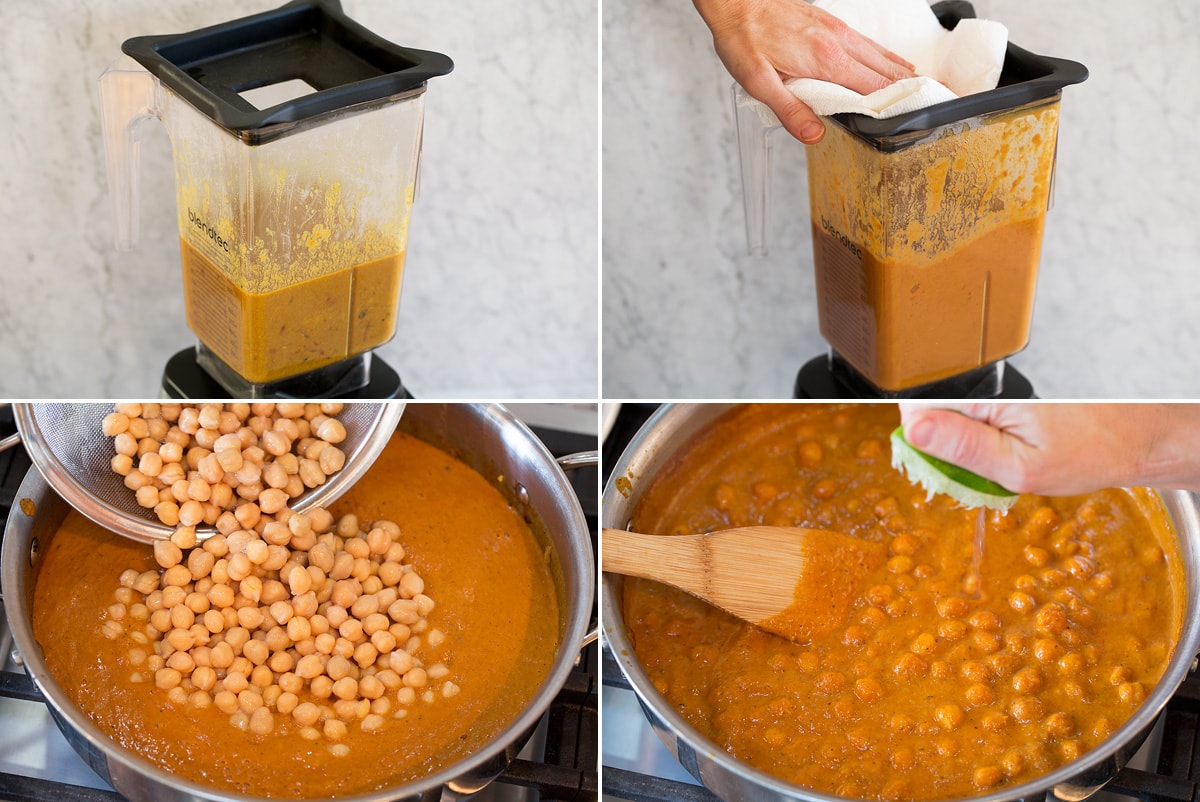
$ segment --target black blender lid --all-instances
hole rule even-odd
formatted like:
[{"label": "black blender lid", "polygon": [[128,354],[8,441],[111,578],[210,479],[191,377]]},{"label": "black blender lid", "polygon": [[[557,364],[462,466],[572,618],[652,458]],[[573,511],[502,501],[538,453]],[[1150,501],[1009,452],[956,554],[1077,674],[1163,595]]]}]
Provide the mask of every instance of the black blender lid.
[{"label": "black blender lid", "polygon": [[[257,138],[246,134],[267,128],[278,130],[348,107],[384,99],[422,87],[429,78],[447,74],[454,68],[451,59],[442,54],[394,45],[344,15],[339,0],[293,0],[280,8],[186,33],[136,37],[124,42],[121,50],[138,61],[169,88],[220,125],[251,140]],[[259,111],[238,93],[299,78],[317,91]]]},{"label": "black blender lid", "polygon": [[[1009,42],[998,85],[995,89],[966,96],[886,119],[875,119],[866,115],[847,113],[833,115],[833,119],[849,131],[868,141],[903,134],[925,131],[960,120],[1014,108],[1057,95],[1064,86],[1081,83],[1088,77],[1088,68],[1077,62],[1034,54]],[[944,28],[953,29],[960,20],[975,17],[974,7],[966,0],[944,0],[933,5],[932,9]]]}]

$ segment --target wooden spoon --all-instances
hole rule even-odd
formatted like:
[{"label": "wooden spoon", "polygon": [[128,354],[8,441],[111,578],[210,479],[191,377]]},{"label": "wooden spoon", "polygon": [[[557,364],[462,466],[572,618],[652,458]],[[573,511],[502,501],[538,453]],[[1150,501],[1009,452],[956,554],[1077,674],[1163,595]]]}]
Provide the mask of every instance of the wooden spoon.
[{"label": "wooden spoon", "polygon": [[803,644],[846,623],[860,593],[864,578],[884,562],[885,546],[829,531],[804,528],[755,526],[718,531],[700,535],[654,536],[603,528],[601,546],[603,571],[650,579],[672,585],[761,628]]}]

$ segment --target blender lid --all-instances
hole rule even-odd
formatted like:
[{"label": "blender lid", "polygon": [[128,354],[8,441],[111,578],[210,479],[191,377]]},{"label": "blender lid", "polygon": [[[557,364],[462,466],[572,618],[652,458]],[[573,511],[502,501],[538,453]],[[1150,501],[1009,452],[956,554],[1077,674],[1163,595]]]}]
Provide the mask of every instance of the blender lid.
[{"label": "blender lid", "polygon": [[[1033,54],[1009,41],[999,82],[995,89],[966,96],[886,119],[875,119],[865,115],[848,113],[833,115],[833,119],[850,132],[871,143],[896,135],[925,131],[961,120],[1019,107],[1026,104],[1056,96],[1064,86],[1081,83],[1088,77],[1088,68],[1077,62]],[[933,5],[932,9],[944,28],[953,29],[960,20],[976,16],[972,4],[966,0],[944,0]]]},{"label": "blender lid", "polygon": [[[121,48],[169,88],[220,125],[255,143],[257,131],[270,128],[275,136],[284,129],[348,107],[383,100],[423,87],[429,78],[447,74],[454,68],[451,59],[443,54],[404,47],[389,42],[344,15],[338,0],[293,0],[280,8],[186,33],[135,37],[124,42]],[[309,84],[315,92],[259,110],[238,93],[297,79]]]}]

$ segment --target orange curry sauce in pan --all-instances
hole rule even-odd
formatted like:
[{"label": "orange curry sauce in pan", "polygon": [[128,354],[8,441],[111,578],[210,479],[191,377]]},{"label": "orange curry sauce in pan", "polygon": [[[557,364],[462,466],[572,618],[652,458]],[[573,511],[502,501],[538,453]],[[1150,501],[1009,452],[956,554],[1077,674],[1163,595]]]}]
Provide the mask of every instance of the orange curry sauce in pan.
[{"label": "orange curry sauce in pan", "polygon": [[792,783],[839,796],[870,799],[948,799],[994,791],[1032,779],[1083,756],[1127,720],[1161,678],[1177,641],[1184,607],[1182,570],[1173,529],[1158,497],[1148,491],[1109,490],[1075,498],[1023,497],[1007,515],[988,512],[979,593],[967,591],[978,511],[958,509],[945,495],[931,499],[890,466],[889,433],[900,421],[891,405],[803,405],[741,407],[719,418],[659,475],[635,511],[633,529],[666,536],[757,524],[827,528],[888,546],[888,559],[866,581],[848,619],[831,633],[803,645],[763,632],[670,587],[643,580],[625,579],[624,617],[637,655],[656,687],[696,728],[741,760]]},{"label": "orange curry sauce in pan", "polygon": [[350,754],[338,758],[325,743],[302,740],[293,721],[281,715],[273,733],[264,737],[234,728],[224,712],[173,704],[152,682],[133,683],[127,640],[107,640],[99,632],[122,570],[131,566],[143,571],[156,568],[150,547],[121,538],[71,512],[47,549],[36,586],[33,627],[51,672],[83,712],[112,739],[172,773],[215,788],[263,796],[319,798],[367,792],[424,776],[468,755],[499,734],[526,706],[550,670],[560,636],[560,599],[548,560],[552,557],[527,524],[483,477],[451,456],[406,434],[397,434],[363,479],[330,510],[336,515],[352,512],[364,520],[389,519],[401,525],[401,541],[438,603],[428,619],[447,636],[438,647],[425,644],[417,654],[427,665],[439,661],[451,668],[460,693],[428,703],[418,699],[379,735],[349,727]]}]

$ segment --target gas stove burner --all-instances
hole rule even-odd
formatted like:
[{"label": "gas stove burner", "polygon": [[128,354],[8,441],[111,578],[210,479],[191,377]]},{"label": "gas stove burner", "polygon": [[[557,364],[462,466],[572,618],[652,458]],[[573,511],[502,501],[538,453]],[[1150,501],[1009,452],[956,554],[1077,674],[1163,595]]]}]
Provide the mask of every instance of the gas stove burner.
[{"label": "gas stove burner", "polygon": [[[238,397],[321,398],[353,400],[358,399],[387,400],[412,399],[411,395],[403,385],[397,372],[379,356],[369,352],[336,364],[271,385],[268,393],[261,396],[255,392],[237,394]],[[230,391],[203,367],[200,362],[202,346],[194,346],[176,353],[166,364],[162,379],[162,392],[167,398],[188,399],[226,398],[231,396]]]},{"label": "gas stove burner", "polygon": [[796,378],[793,397],[797,399],[825,399],[838,400],[863,399],[1031,399],[1036,397],[1030,381],[1013,367],[1002,360],[945,379],[897,392],[886,391],[874,386],[832,349],[828,354],[810,359],[799,371]]}]

